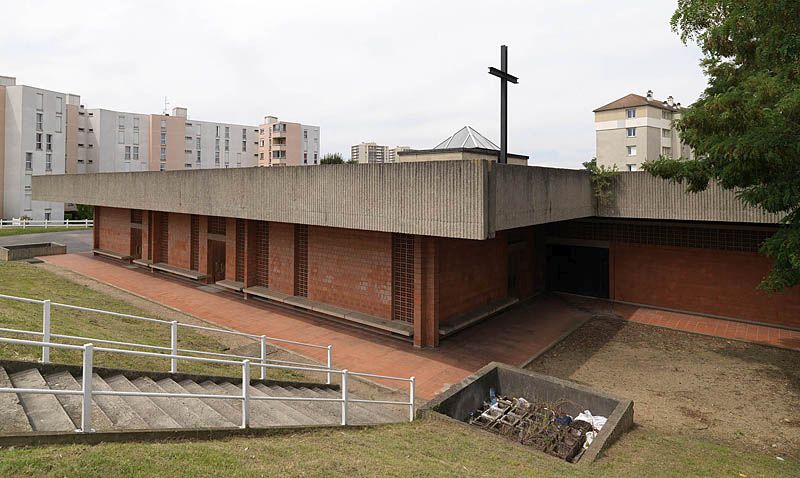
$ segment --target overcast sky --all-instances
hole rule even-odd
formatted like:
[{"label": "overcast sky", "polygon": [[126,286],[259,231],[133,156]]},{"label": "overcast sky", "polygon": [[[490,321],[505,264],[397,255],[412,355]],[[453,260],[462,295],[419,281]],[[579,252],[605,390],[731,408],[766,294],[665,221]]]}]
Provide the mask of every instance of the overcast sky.
[{"label": "overcast sky", "polygon": [[4,28],[0,29],[0,75],[17,76],[18,83],[78,94],[85,106],[146,113],[161,113],[166,95],[171,106],[187,106],[190,118],[256,125],[266,114],[321,127],[321,152],[341,152],[347,159],[350,145],[364,141],[429,148],[467,124],[499,143],[499,80],[487,74],[487,66],[499,66],[499,44],[509,45],[509,70],[521,79],[509,92],[509,152],[531,155],[531,164],[576,168],[595,153],[592,109],[631,92],[643,94],[650,88],[660,100],[671,94],[684,105],[696,100],[706,83],[698,64],[700,52],[694,45],[684,46],[668,26],[676,1],[433,1],[201,1],[61,1],[3,1]]}]

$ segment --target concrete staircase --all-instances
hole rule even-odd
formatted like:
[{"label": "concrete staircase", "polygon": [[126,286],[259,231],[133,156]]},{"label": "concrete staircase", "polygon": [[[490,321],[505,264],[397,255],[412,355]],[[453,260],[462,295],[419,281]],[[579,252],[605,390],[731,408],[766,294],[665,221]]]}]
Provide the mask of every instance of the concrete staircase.
[{"label": "concrete staircase", "polygon": [[[97,431],[218,428],[238,427],[241,423],[241,400],[164,397],[94,396],[92,407],[92,426]],[[73,431],[80,427],[81,415],[81,396],[68,395],[0,393],[0,436],[20,433]],[[153,373],[154,379],[144,373],[131,374],[97,369],[93,379],[93,389],[100,390],[209,394],[241,396],[241,383],[231,379],[218,377],[188,378],[179,377],[175,379]],[[252,428],[306,425],[339,425],[341,420],[341,404],[337,402],[250,400],[250,424]],[[67,368],[61,370],[52,367],[43,371],[32,363],[30,367],[8,373],[5,367],[0,366],[0,387],[75,390],[81,390],[80,374]],[[249,388],[249,396],[340,398],[342,393],[336,387],[288,382],[252,382]],[[399,422],[405,419],[402,413],[382,405],[349,403],[348,424],[360,425]]]}]

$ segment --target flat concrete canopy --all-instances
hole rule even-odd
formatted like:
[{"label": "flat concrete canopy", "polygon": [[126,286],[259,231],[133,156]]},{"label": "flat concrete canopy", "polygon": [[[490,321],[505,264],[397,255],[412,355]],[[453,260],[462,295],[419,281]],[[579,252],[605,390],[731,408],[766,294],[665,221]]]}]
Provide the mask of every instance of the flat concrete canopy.
[{"label": "flat concrete canopy", "polygon": [[646,173],[621,173],[615,182],[613,203],[598,209],[592,191],[589,172],[577,170],[499,164],[486,160],[464,160],[385,164],[325,165],[308,167],[208,169],[200,170],[33,176],[32,188],[35,200],[182,213],[421,235],[482,240],[493,237],[496,231],[552,222],[595,216],[657,219],[776,223],[779,217],[741,205],[733,192],[714,187],[705,193],[687,194],[684,187],[655,178]]}]

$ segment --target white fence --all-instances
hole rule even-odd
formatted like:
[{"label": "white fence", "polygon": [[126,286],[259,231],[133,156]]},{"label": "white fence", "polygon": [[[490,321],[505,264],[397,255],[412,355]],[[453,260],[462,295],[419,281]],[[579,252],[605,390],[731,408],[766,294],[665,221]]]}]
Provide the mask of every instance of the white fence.
[{"label": "white fence", "polygon": [[[36,331],[0,328],[0,332],[38,336],[42,340],[29,340],[0,337],[0,343],[35,346],[42,349],[42,363],[50,363],[50,348],[82,351],[82,390],[29,389],[8,387],[0,389],[0,393],[63,394],[82,396],[82,409],[81,432],[91,432],[91,396],[108,395],[189,398],[212,398],[241,401],[242,428],[249,428],[250,400],[321,401],[341,402],[341,425],[348,425],[348,403],[382,404],[408,407],[409,421],[413,421],[415,413],[415,377],[397,377],[335,369],[332,365],[332,345],[320,345],[256,335],[216,328],[150,318],[35,299],[0,294],[1,299],[42,305],[42,332]],[[246,386],[242,386],[242,396],[203,394],[106,391],[94,390],[92,383],[94,352],[103,352],[144,357],[159,358],[170,361],[170,373],[177,373],[179,361],[191,361],[215,364],[235,365],[241,367],[243,384],[250,384],[250,367],[259,367],[261,379],[267,379],[267,369],[277,369],[325,373],[327,384],[331,384],[331,374],[341,375],[341,398],[331,398],[288,396],[250,396]],[[54,307],[102,314],[167,325],[170,331],[170,347],[159,346],[51,333],[51,311]],[[223,334],[231,334],[251,338],[260,342],[260,357],[254,357],[178,348],[178,332],[180,327],[202,330]],[[357,399],[350,398],[348,394],[348,379],[352,376],[409,383],[409,401]],[[310,365],[306,363],[267,359],[267,343],[281,343],[326,350],[327,362],[325,366]],[[102,343],[116,346],[165,351],[169,353],[116,348],[96,347],[92,343]],[[53,342],[52,338],[80,341],[84,341],[84,346]]]},{"label": "white fence", "polygon": [[29,227],[57,228],[78,227],[88,228],[93,227],[93,220],[89,219],[79,220],[31,220],[16,218],[6,220],[0,220],[0,229],[7,228],[20,228],[25,229]]},{"label": "white fence", "polygon": [[[308,397],[294,396],[251,396],[249,392],[250,376],[250,367],[275,368],[303,371],[320,371],[320,368],[269,364],[252,363],[248,360],[238,361],[185,356],[99,347],[87,342],[84,346],[6,338],[0,337],[0,343],[37,346],[83,351],[81,390],[44,389],[4,387],[0,388],[0,393],[30,394],[81,395],[81,427],[78,431],[85,433],[95,432],[92,426],[92,396],[131,396],[241,400],[241,428],[250,428],[250,400],[341,402],[341,425],[348,425],[348,409],[350,403],[366,403],[409,406],[409,421],[414,421],[414,405],[415,377],[402,378],[350,372],[346,369],[340,370],[326,368],[327,373],[341,374],[341,398]],[[94,352],[106,352],[139,356],[169,358],[173,360],[187,360],[221,364],[237,365],[241,366],[242,392],[240,396],[235,395],[130,391],[98,390],[93,389],[93,372]],[[410,382],[409,401],[354,399],[349,398],[347,379],[351,376],[375,377]]]},{"label": "white fence", "polygon": [[[0,328],[0,332],[14,333],[41,336],[43,342],[50,342],[52,338],[83,341],[150,350],[159,350],[168,352],[172,355],[183,354],[256,361],[262,364],[270,363],[303,366],[308,363],[269,359],[267,357],[267,344],[283,344],[299,346],[309,349],[326,349],[326,368],[332,368],[333,345],[320,345],[251,334],[230,330],[151,318],[55,302],[0,294],[0,299],[42,305],[42,332]],[[158,324],[165,326],[165,337],[169,334],[169,347],[69,335],[52,333],[52,308],[59,308],[100,314]],[[257,341],[260,345],[260,353],[259,357],[179,348],[179,332],[180,328],[200,330],[216,333],[244,337]],[[41,363],[50,363],[50,347],[42,346]],[[178,360],[173,358],[170,362],[170,373],[178,373]],[[267,379],[267,368],[261,368],[261,380]],[[326,377],[326,383],[331,384],[331,376],[329,372]]]}]

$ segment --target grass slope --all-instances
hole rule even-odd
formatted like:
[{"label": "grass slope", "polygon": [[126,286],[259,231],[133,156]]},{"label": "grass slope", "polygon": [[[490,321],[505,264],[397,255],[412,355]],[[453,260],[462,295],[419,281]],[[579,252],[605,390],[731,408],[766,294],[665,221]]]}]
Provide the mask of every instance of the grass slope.
[{"label": "grass slope", "polygon": [[800,468],[797,463],[782,462],[765,455],[740,452],[704,442],[637,429],[630,433],[612,448],[610,455],[588,467],[576,466],[446,421],[426,417],[415,422],[364,429],[319,430],[266,437],[241,437],[211,441],[49,446],[0,450],[0,476],[118,476],[135,477],[158,476],[185,477],[208,476],[245,477],[261,476],[390,477],[584,477],[698,476],[719,477],[799,476]]},{"label": "grass slope", "polygon": [[75,230],[88,230],[84,227],[50,227],[46,228],[42,227],[28,227],[24,228],[20,227],[15,227],[13,228],[4,228],[0,229],[0,237],[27,234],[31,234],[49,232],[74,231]]},{"label": "grass slope", "polygon": [[[60,277],[26,263],[16,262],[0,263],[0,294],[50,300],[62,303],[148,317],[157,318],[126,303]],[[170,329],[168,325],[52,307],[51,312],[51,333],[163,346],[170,346]],[[0,299],[0,327],[12,329],[42,331],[42,306]],[[95,366],[146,370],[169,371],[169,360],[98,352],[95,356]],[[180,348],[214,352],[225,352],[227,347],[211,336],[188,329],[180,328],[178,344]],[[240,376],[242,370],[237,366],[229,366],[190,361],[182,361],[178,364],[180,372]],[[41,349],[36,347],[0,344],[0,358],[33,361],[40,360]],[[51,361],[55,363],[80,364],[81,352],[51,349]],[[270,377],[277,379],[297,379],[302,376],[290,371],[270,370]],[[6,337],[39,340],[33,336],[13,336],[4,332]],[[82,344],[82,341],[69,341],[59,338],[57,342]],[[98,346],[115,347],[110,345],[96,344]]]}]

